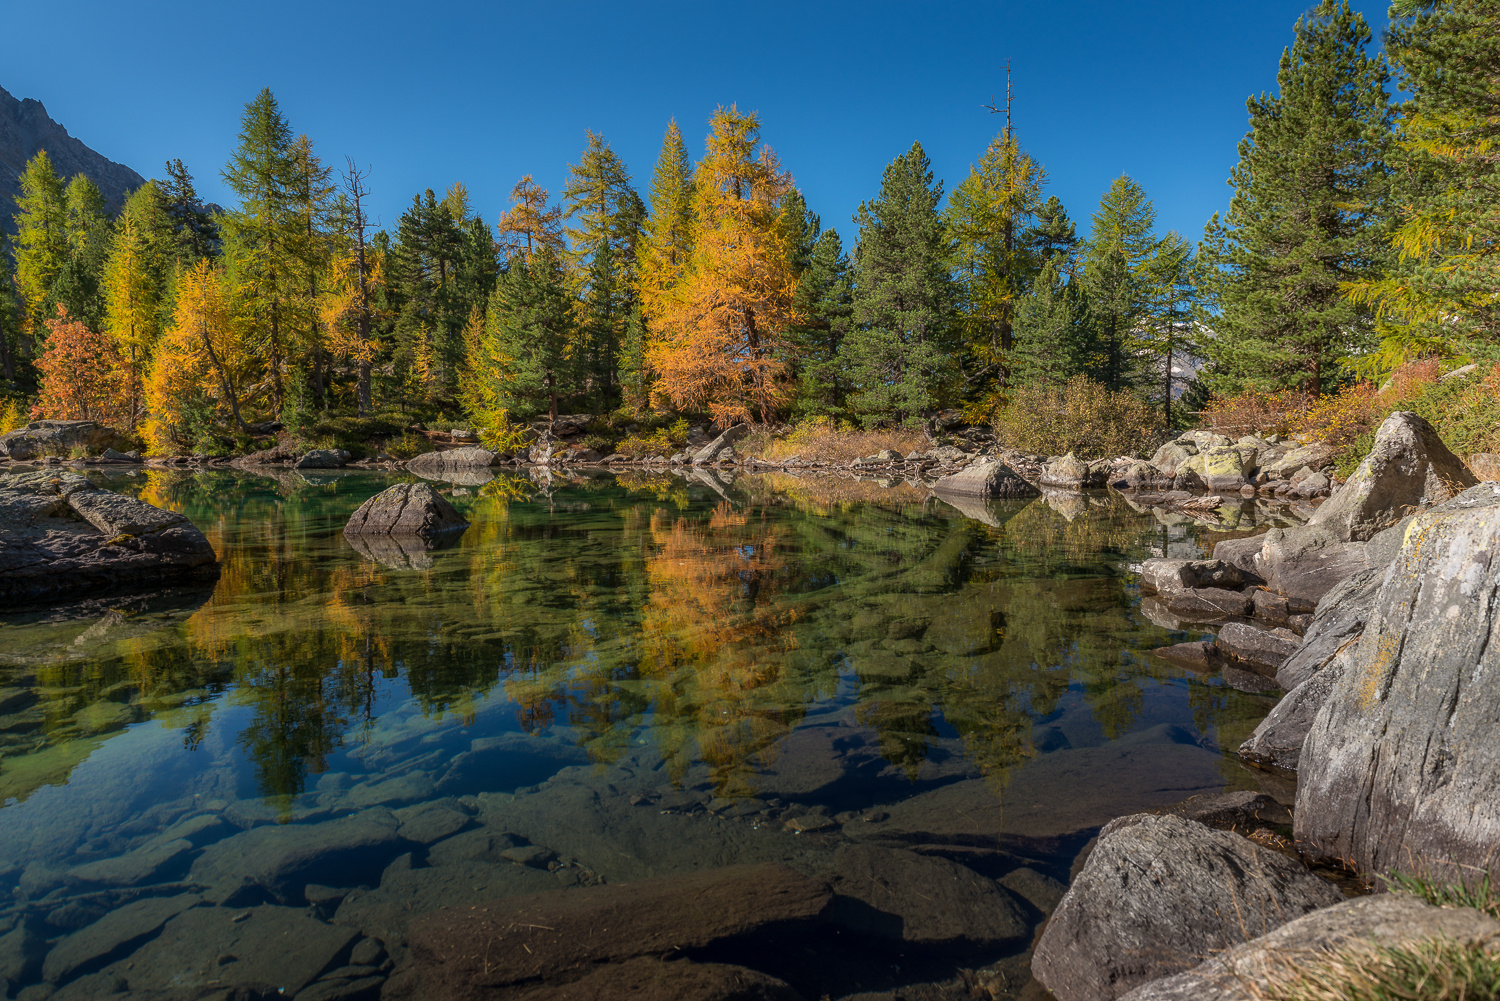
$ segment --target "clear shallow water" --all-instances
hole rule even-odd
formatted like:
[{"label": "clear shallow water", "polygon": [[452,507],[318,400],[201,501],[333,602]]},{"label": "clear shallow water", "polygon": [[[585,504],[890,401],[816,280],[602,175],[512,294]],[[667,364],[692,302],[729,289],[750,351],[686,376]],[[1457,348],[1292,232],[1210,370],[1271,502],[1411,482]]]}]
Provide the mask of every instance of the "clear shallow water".
[{"label": "clear shallow water", "polygon": [[[1141,613],[1131,565],[1154,554],[1197,555],[1215,538],[1189,523],[1169,525],[1114,498],[1049,498],[1024,504],[952,508],[908,484],[766,476],[613,475],[535,483],[529,475],[444,487],[472,525],[455,548],[376,561],[352,549],[339,534],[345,520],[366,499],[394,480],[382,474],[135,473],[110,482],[144,499],[184,513],[211,538],[224,572],[213,590],[0,615],[0,929],[27,960],[0,972],[18,985],[48,979],[76,990],[108,974],[115,986],[150,987],[196,945],[144,913],[137,932],[80,963],[45,957],[78,950],[102,917],[140,901],[205,897],[191,913],[199,925],[227,907],[310,912],[317,921],[380,938],[391,960],[401,962],[405,928],[372,910],[384,891],[407,914],[459,902],[434,879],[460,861],[477,900],[765,860],[786,861],[813,873],[851,843],[905,846],[1002,878],[1019,867],[1059,880],[1100,823],[1201,792],[1254,785],[1231,755],[1269,703],[1195,676],[1145,652],[1199,634],[1170,632]],[[385,869],[395,850],[231,894],[205,886],[223,881],[214,848],[242,832],[279,824],[309,835],[352,814],[416,825],[425,803],[458,814],[466,824],[427,844],[408,831],[406,867],[430,880]],[[1024,943],[948,952],[933,968],[892,975],[893,981],[951,976],[957,969],[1024,970]],[[540,850],[521,862],[497,854],[455,856],[454,839],[491,835]],[[172,986],[226,981],[224,971],[177,970]],[[330,971],[316,966],[329,946],[308,946],[308,980]],[[837,996],[855,988],[833,980],[798,986]],[[347,942],[325,958],[348,966]]]}]

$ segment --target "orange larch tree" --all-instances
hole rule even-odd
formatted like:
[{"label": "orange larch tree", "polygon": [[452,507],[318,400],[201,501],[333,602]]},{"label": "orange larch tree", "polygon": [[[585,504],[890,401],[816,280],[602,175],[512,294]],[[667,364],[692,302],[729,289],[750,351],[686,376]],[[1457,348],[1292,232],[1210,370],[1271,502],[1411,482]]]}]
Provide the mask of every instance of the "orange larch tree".
[{"label": "orange larch tree", "polygon": [[695,175],[693,250],[683,277],[661,305],[657,327],[647,350],[647,360],[660,376],[654,391],[661,400],[681,409],[707,410],[721,427],[754,418],[770,421],[788,396],[785,332],[796,319],[793,301],[796,281],[786,245],[776,226],[781,199],[793,186],[770,147],[759,147],[759,116],[741,113],[733,106],[714,112],[705,156]]},{"label": "orange larch tree", "polygon": [[63,420],[90,420],[113,424],[125,416],[126,394],[122,360],[113,340],[90,329],[82,322],[71,318],[65,306],[56,306],[57,317],[43,321],[48,331],[43,354],[34,363],[40,375],[38,400],[32,407],[32,417]]},{"label": "orange larch tree", "polygon": [[548,246],[560,253],[564,250],[561,226],[561,207],[548,207],[549,191],[535,184],[532,175],[527,174],[512,189],[513,207],[501,215],[496,224],[498,242],[507,257],[523,252],[528,258],[543,246]]}]

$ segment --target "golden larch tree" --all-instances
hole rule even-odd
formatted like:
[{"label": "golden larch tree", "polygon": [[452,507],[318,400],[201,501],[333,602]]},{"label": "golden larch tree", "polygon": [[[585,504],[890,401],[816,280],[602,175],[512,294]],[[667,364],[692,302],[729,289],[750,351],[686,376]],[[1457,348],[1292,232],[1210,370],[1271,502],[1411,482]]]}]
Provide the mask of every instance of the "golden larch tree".
[{"label": "golden larch tree", "polygon": [[684,274],[659,307],[657,328],[647,349],[647,360],[659,375],[655,395],[679,409],[707,410],[721,427],[753,418],[769,422],[788,395],[785,332],[796,319],[793,300],[796,282],[787,248],[776,225],[781,200],[793,183],[769,147],[759,147],[759,118],[731,106],[714,112],[705,156],[695,173],[693,249]]}]

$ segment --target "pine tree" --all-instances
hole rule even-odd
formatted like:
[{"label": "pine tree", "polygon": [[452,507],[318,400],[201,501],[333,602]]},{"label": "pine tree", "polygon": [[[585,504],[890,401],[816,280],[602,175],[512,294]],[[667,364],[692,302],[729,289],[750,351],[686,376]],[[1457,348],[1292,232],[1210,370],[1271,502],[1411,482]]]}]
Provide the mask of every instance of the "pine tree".
[{"label": "pine tree", "polygon": [[668,126],[649,190],[649,214],[644,223],[640,243],[637,279],[637,294],[647,323],[664,312],[671,292],[681,280],[692,252],[693,216],[693,178],[692,165],[679,129],[674,119]]},{"label": "pine tree", "polygon": [[794,299],[794,309],[801,320],[790,329],[788,337],[796,360],[798,381],[795,409],[801,415],[836,415],[843,414],[850,384],[839,354],[841,347],[852,326],[853,294],[850,263],[836,230],[830,229],[819,233],[800,276]]},{"label": "pine tree", "polygon": [[1139,347],[1140,353],[1147,366],[1146,379],[1154,378],[1154,387],[1147,381],[1141,387],[1147,396],[1157,398],[1163,407],[1163,426],[1171,428],[1174,391],[1174,370],[1177,362],[1192,352],[1196,343],[1192,325],[1196,305],[1198,268],[1193,245],[1175,232],[1170,232],[1161,241],[1151,262],[1150,279],[1152,294],[1147,306]]},{"label": "pine tree", "polygon": [[1225,225],[1226,259],[1213,335],[1205,344],[1212,362],[1210,385],[1218,391],[1299,389],[1312,395],[1331,390],[1343,376],[1345,360],[1369,341],[1372,325],[1368,309],[1347,299],[1342,285],[1379,276],[1387,255],[1383,231],[1389,180],[1385,161],[1391,137],[1385,58],[1367,53],[1372,33],[1363,18],[1346,4],[1325,1],[1316,12],[1297,21],[1294,43],[1282,56],[1277,79],[1278,93],[1249,99],[1251,129],[1240,145],[1240,160],[1230,179],[1236,189]]},{"label": "pine tree", "polygon": [[8,255],[0,252],[0,375],[5,381],[7,389],[14,390],[22,387],[18,378],[21,371],[19,364],[25,346],[23,337],[21,304],[16,292],[16,287],[9,271]]},{"label": "pine tree", "polygon": [[938,207],[942,197],[942,182],[935,183],[928,158],[918,142],[886,168],[878,198],[861,204],[854,218],[861,229],[853,260],[852,328],[841,345],[840,355],[855,390],[849,406],[868,426],[890,419],[912,424],[936,405],[954,371],[952,362],[956,288],[949,272],[950,245]]},{"label": "pine tree", "polygon": [[559,411],[559,400],[573,395],[581,389],[576,368],[572,363],[577,333],[572,299],[561,260],[552,246],[543,242],[532,254],[518,254],[498,281],[491,301],[484,337],[481,342],[479,371],[489,373],[480,394],[515,416],[526,417],[545,412],[554,422]]},{"label": "pine tree", "polygon": [[166,180],[157,182],[173,225],[174,257],[179,264],[190,267],[199,259],[218,255],[220,242],[217,223],[198,198],[193,178],[179,158],[165,162]]},{"label": "pine tree", "polygon": [[332,180],[333,170],[321,162],[309,137],[304,134],[298,137],[290,149],[290,172],[289,207],[296,220],[296,238],[292,250],[299,293],[293,304],[298,330],[293,349],[292,366],[300,372],[311,392],[311,404],[320,411],[326,406],[327,384],[327,353],[322,342],[322,327],[319,316],[320,297],[323,292],[322,283],[332,262],[332,242],[328,231],[336,188]]},{"label": "pine tree", "polygon": [[18,211],[14,218],[17,229],[14,239],[15,282],[22,300],[24,332],[32,341],[43,333],[43,322],[50,316],[49,305],[53,285],[70,256],[67,227],[67,206],[64,186],[54,169],[49,155],[43,150],[30,160],[20,178],[20,193],[16,200]]},{"label": "pine tree", "polygon": [[1036,220],[1025,235],[1025,241],[1040,262],[1045,262],[1060,254],[1065,262],[1065,270],[1071,270],[1072,262],[1078,243],[1075,224],[1070,220],[1058,196],[1050,196],[1045,203],[1037,207],[1035,214]]},{"label": "pine tree", "polygon": [[1500,138],[1500,107],[1496,100],[1496,66],[1500,64],[1500,8],[1494,0],[1408,0],[1394,5],[1385,49],[1401,74],[1400,89],[1411,96],[1399,109],[1397,140],[1390,154],[1394,175],[1395,230],[1390,241],[1397,260],[1386,275],[1369,275],[1353,281],[1355,301],[1375,308],[1380,320],[1381,348],[1367,367],[1380,376],[1416,356],[1464,353],[1500,340],[1500,304],[1493,293],[1500,283],[1500,166],[1492,152]]},{"label": "pine tree", "polygon": [[974,416],[988,416],[998,406],[1007,377],[1007,355],[1013,346],[1014,305],[1029,287],[1042,261],[1028,238],[1040,204],[1041,191],[1046,179],[1042,166],[1022,149],[1008,121],[1005,129],[992,140],[984,155],[952,193],[946,216],[955,247],[962,312],[964,377],[975,399]]},{"label": "pine tree", "polygon": [[654,391],[677,408],[707,410],[721,427],[753,418],[771,421],[787,397],[784,337],[796,318],[792,302],[796,285],[784,240],[777,227],[782,199],[793,186],[771,148],[759,145],[759,119],[732,106],[718,109],[712,117],[705,156],[696,171],[693,189],[692,251],[681,278],[647,314],[653,328],[646,359],[659,379]]},{"label": "pine tree", "polygon": [[66,224],[68,256],[52,283],[47,302],[49,308],[63,305],[71,317],[95,331],[102,330],[104,306],[101,286],[104,267],[109,253],[113,230],[102,196],[96,184],[84,174],[73,176],[65,190]]},{"label": "pine tree", "polygon": [[283,367],[290,357],[298,331],[297,301],[303,293],[296,253],[303,235],[296,209],[297,180],[292,131],[269,89],[263,89],[243,112],[238,147],[221,175],[240,200],[240,206],[220,217],[224,250],[240,300],[239,307],[252,327],[254,341],[259,345],[265,371],[270,381],[272,410],[280,413],[285,395]]}]

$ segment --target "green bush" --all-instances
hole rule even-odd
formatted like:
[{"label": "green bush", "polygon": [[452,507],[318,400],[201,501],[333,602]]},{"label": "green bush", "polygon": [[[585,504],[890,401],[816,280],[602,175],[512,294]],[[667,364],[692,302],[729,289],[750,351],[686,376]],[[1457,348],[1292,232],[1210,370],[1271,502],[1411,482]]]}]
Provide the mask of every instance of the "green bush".
[{"label": "green bush", "polygon": [[406,460],[434,449],[427,437],[406,430],[398,437],[391,439],[386,443],[385,450],[392,456],[399,459]]},{"label": "green bush", "polygon": [[649,434],[640,432],[620,442],[617,449],[620,454],[635,458],[640,458],[654,455],[669,456],[681,451],[685,447],[690,426],[686,420],[680,419],[669,427],[659,429]]},{"label": "green bush", "polygon": [[1009,402],[992,423],[999,445],[1042,455],[1060,455],[1071,452],[1083,460],[1138,454],[1153,448],[1160,436],[1160,416],[1156,409],[1124,391],[1113,392],[1081,375],[1060,386],[1021,386],[1012,390]]}]

